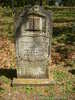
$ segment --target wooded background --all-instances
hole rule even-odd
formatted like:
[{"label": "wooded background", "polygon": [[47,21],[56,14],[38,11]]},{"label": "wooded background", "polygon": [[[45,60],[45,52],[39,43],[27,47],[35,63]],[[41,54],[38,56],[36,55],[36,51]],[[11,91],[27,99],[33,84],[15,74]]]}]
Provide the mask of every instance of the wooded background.
[{"label": "wooded background", "polygon": [[55,5],[55,2],[58,2],[60,4],[58,5],[69,6],[75,6],[75,0],[0,0],[0,5],[3,6],[7,6],[12,7],[12,3],[14,3],[14,6],[20,7],[19,6],[31,5],[29,4],[34,5],[37,1],[37,3],[41,4],[40,3],[43,5],[49,5],[50,6]]}]

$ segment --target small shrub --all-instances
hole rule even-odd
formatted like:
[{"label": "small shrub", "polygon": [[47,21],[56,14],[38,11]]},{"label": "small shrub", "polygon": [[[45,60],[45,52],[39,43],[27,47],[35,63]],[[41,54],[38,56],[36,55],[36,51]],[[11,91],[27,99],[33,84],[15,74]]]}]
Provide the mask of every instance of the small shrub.
[{"label": "small shrub", "polygon": [[5,90],[4,89],[0,87],[0,93],[4,93]]},{"label": "small shrub", "polygon": [[1,76],[0,79],[2,82],[8,84],[10,82],[8,78],[4,76]]},{"label": "small shrub", "polygon": [[67,74],[65,72],[61,71],[59,71],[55,70],[54,73],[54,79],[59,82],[65,81],[67,78]]}]

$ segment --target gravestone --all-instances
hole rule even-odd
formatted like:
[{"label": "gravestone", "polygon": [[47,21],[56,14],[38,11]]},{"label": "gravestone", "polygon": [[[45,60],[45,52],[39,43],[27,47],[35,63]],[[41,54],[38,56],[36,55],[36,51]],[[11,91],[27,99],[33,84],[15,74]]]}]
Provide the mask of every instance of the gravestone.
[{"label": "gravestone", "polygon": [[17,66],[17,79],[14,79],[14,83],[27,84],[27,83],[30,84],[40,84],[49,83],[50,81],[50,67],[51,51],[51,45],[52,29],[52,22],[51,17],[52,19],[51,12],[49,11],[47,11],[43,9],[44,8],[37,5],[33,5],[35,6],[28,8],[26,7],[21,13],[17,19],[16,24],[16,50]]}]

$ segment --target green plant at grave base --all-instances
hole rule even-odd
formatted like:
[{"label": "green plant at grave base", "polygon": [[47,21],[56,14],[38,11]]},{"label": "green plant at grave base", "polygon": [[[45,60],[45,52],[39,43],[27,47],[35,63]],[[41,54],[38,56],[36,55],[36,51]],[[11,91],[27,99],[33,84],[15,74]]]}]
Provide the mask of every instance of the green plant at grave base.
[{"label": "green plant at grave base", "polygon": [[33,92],[34,90],[34,88],[30,86],[25,86],[27,87],[24,87],[26,93],[29,94]]},{"label": "green plant at grave base", "polygon": [[50,95],[49,98],[50,100],[54,100],[55,95],[54,92],[54,85],[50,85],[49,87],[49,91]]},{"label": "green plant at grave base", "polygon": [[17,89],[16,85],[13,85],[12,90],[14,91],[18,90]]},{"label": "green plant at grave base", "polygon": [[63,82],[65,83],[61,85],[62,89],[63,94],[64,92],[64,97],[68,98],[72,93],[73,85],[72,87],[73,83],[72,80],[66,80],[66,82]]},{"label": "green plant at grave base", "polygon": [[6,90],[0,87],[0,93],[4,93],[5,91]]},{"label": "green plant at grave base", "polygon": [[50,100],[54,100],[54,96],[50,96],[49,99]]},{"label": "green plant at grave base", "polygon": [[66,72],[55,70],[54,73],[54,79],[56,80],[57,84],[61,85],[60,86],[60,91],[61,89],[62,93],[64,93],[64,98],[63,100],[67,100],[65,98],[68,98],[71,94],[72,92],[73,94],[73,88],[75,87],[71,86],[74,84],[72,79],[70,79],[70,78]]},{"label": "green plant at grave base", "polygon": [[59,82],[65,81],[67,78],[68,77],[66,73],[62,71],[59,71],[55,70],[54,73],[54,79]]},{"label": "green plant at grave base", "polygon": [[10,83],[10,81],[7,77],[3,76],[1,76],[0,79],[3,83],[8,84]]},{"label": "green plant at grave base", "polygon": [[71,94],[72,92],[72,84],[73,84],[70,80],[66,82],[65,91],[65,95],[67,95],[67,96]]}]

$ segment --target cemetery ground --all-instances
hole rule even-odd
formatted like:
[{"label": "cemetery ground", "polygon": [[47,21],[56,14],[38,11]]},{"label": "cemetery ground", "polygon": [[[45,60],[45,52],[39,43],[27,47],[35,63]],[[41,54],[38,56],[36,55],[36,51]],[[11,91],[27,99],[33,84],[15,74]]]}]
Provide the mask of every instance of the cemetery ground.
[{"label": "cemetery ground", "polygon": [[51,68],[51,72],[55,81],[53,84],[47,85],[33,85],[15,86],[11,87],[11,81],[15,76],[16,78],[16,71],[15,69],[16,65],[15,48],[14,43],[13,24],[14,20],[12,10],[9,8],[4,8],[0,7],[0,100],[75,100],[75,8],[71,8],[67,7],[63,8],[47,8],[46,6],[46,9],[49,9],[53,11],[53,28],[52,51],[51,49],[52,55]]}]

